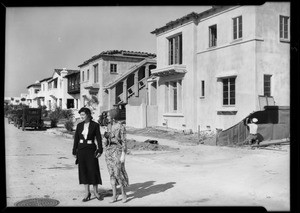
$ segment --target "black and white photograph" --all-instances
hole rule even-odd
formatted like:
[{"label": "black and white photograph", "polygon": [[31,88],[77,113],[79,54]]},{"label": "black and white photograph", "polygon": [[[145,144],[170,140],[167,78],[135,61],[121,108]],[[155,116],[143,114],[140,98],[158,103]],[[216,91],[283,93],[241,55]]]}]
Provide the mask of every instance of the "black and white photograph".
[{"label": "black and white photograph", "polygon": [[259,207],[268,211],[291,211],[291,142],[290,138],[291,74],[291,1],[268,1],[256,5],[159,5],[43,6],[6,6],[5,11],[4,112],[5,198],[7,208],[24,207],[218,207]]}]

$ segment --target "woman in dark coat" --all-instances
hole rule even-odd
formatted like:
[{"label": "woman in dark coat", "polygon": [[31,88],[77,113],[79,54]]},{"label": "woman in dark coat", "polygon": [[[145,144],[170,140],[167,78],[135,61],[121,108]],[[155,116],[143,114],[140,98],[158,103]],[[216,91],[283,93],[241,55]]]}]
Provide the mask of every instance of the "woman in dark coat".
[{"label": "woman in dark coat", "polygon": [[[89,185],[93,185],[93,190],[94,194],[98,200],[103,200],[102,196],[98,194],[98,184],[102,184],[99,166],[98,157],[100,157],[103,151],[102,144],[102,140],[100,132],[100,127],[98,123],[93,121],[92,118],[90,109],[84,107],[79,110],[80,117],[83,121],[78,124],[75,131],[73,148],[72,154],[77,158],[76,161],[78,163],[79,179],[79,184],[84,184],[85,188],[85,198],[81,201],[85,202],[89,200],[91,196],[90,189]],[[97,146],[95,143],[95,138],[97,142]]]}]

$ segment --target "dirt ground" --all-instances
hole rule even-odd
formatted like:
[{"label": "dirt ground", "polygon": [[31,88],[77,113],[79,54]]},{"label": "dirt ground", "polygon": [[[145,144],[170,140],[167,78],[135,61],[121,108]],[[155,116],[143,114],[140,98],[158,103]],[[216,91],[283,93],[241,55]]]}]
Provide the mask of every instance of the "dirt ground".
[{"label": "dirt ground", "polygon": [[[236,148],[228,147],[210,146],[187,139],[190,135],[166,134],[161,132],[162,138],[157,131],[135,130],[127,128],[127,136],[130,153],[126,157],[126,170],[128,174],[130,185],[127,189],[128,203],[117,202],[110,205],[109,193],[110,188],[109,177],[104,156],[99,157],[100,170],[103,183],[99,188],[100,192],[108,195],[100,202],[94,198],[89,202],[81,202],[84,190],[82,186],[78,184],[78,169],[74,162],[75,160],[71,153],[73,141],[72,136],[64,132],[64,128],[48,129],[41,131],[28,130],[23,132],[12,125],[5,125],[5,135],[7,206],[14,206],[16,202],[28,198],[47,197],[59,200],[59,206],[206,206],[263,206],[269,211],[286,211],[290,209],[289,145],[282,146],[281,150],[252,149],[248,147],[240,147]],[[145,140],[157,140],[159,147],[150,145]],[[140,131],[146,132],[143,136]]]}]

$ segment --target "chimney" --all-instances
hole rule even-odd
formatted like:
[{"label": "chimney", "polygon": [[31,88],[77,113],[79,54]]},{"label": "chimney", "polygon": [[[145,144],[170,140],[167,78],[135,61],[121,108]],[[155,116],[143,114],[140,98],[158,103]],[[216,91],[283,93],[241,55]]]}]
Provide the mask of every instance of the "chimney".
[{"label": "chimney", "polygon": [[67,72],[66,68],[62,68],[64,69],[61,71],[61,77],[63,77],[67,75],[68,74],[68,70]]}]

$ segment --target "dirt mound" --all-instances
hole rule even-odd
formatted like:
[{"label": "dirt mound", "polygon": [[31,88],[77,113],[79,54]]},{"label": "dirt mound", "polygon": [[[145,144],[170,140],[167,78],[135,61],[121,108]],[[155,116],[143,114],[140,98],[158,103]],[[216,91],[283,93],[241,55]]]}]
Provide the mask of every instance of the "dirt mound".
[{"label": "dirt mound", "polygon": [[216,145],[215,140],[216,142],[216,137],[215,133],[211,132],[202,132],[198,135],[197,133],[191,134],[184,133],[183,131],[172,129],[164,129],[149,127],[141,129],[137,129],[130,127],[129,127],[125,130],[130,134],[139,135],[152,137],[165,139],[177,141],[183,144],[193,144],[200,145],[198,144],[212,145]]},{"label": "dirt mound", "polygon": [[178,150],[178,148],[174,148],[164,145],[157,144],[148,142],[149,141],[143,142],[138,142],[135,140],[130,140],[132,139],[128,140],[127,141],[127,148],[130,150],[139,150],[156,151],[174,151]]}]

